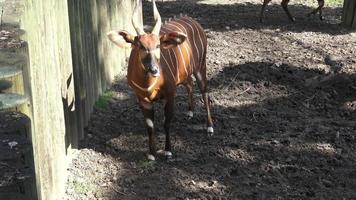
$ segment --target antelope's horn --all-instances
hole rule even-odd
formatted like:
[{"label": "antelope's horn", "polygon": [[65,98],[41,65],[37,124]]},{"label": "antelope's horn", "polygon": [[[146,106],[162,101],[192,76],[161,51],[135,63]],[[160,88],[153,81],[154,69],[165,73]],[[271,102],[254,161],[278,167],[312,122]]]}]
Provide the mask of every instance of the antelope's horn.
[{"label": "antelope's horn", "polygon": [[137,0],[137,3],[132,16],[132,24],[136,31],[138,35],[142,35],[145,34],[144,30],[141,28],[137,22],[138,18],[138,13],[139,9],[142,5],[141,4],[141,0]]},{"label": "antelope's horn", "polygon": [[153,9],[154,15],[155,25],[152,31],[152,34],[159,35],[160,30],[162,22],[161,19],[161,17],[156,6],[155,0],[152,0],[153,5]]}]

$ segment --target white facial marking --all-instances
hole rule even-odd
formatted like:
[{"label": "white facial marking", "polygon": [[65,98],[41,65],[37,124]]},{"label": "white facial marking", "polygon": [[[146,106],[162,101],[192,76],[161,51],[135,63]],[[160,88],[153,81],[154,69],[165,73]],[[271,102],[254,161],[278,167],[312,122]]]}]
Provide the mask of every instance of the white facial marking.
[{"label": "white facial marking", "polygon": [[148,127],[153,128],[154,125],[152,120],[148,118],[144,119],[146,120],[146,123]]},{"label": "white facial marking", "polygon": [[192,111],[188,111],[187,114],[188,117],[191,118],[194,116],[193,112]]},{"label": "white facial marking", "polygon": [[207,130],[208,133],[214,133],[213,127],[208,127]]},{"label": "white facial marking", "polygon": [[148,154],[147,157],[147,159],[151,161],[155,161],[155,157],[151,154]]},{"label": "white facial marking", "polygon": [[172,155],[173,154],[169,151],[165,151],[164,154],[166,156],[167,156],[171,157]]},{"label": "white facial marking", "polygon": [[153,54],[154,55],[156,59],[160,59],[160,49],[158,48],[155,49],[150,51],[152,55]]}]

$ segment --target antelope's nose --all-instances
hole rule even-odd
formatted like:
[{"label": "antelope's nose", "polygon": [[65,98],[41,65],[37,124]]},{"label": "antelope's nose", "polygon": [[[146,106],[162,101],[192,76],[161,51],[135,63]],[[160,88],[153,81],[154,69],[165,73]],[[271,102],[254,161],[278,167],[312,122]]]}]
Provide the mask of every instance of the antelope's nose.
[{"label": "antelope's nose", "polygon": [[150,63],[151,64],[148,64],[147,68],[149,73],[153,75],[154,76],[159,76],[160,74],[158,66],[154,64]]}]

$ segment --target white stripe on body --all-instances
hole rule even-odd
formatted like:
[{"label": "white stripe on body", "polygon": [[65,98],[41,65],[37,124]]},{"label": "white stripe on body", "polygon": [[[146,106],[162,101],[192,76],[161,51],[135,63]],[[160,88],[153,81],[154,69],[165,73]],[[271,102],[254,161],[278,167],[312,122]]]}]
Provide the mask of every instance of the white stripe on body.
[{"label": "white stripe on body", "polygon": [[[168,52],[172,65],[173,66],[174,66],[172,58],[172,55],[170,51],[172,51],[174,55],[174,56],[176,59],[177,73],[177,82],[180,82],[179,74],[179,70],[178,66],[179,66],[178,60],[175,52],[173,49],[166,49]],[[165,27],[161,27],[163,28],[160,30],[164,29],[169,30]]]},{"label": "white stripe on body", "polygon": [[[194,46],[196,49],[197,55],[201,54],[199,52],[199,50],[195,41],[195,31],[193,27],[187,22],[181,19],[177,19],[177,21],[180,21],[188,25],[192,31],[193,36],[192,37],[192,41],[193,39]],[[196,64],[195,59],[195,58],[193,55],[193,60],[194,66],[195,68],[195,62]]]},{"label": "white stripe on body", "polygon": [[[190,37],[187,37],[187,43],[183,45],[188,45],[188,47],[190,51],[188,51],[187,47],[185,47],[188,53],[188,57],[190,69],[190,73],[192,74],[195,67],[194,57],[192,47],[191,49],[192,45],[192,44],[190,40],[189,41]],[[180,19],[176,19],[176,21],[174,21],[170,22],[178,25],[181,26],[184,30],[186,34],[187,35],[188,35],[188,31],[187,30],[182,24],[177,21]],[[192,64],[193,63],[193,66],[191,66]],[[189,42],[189,46],[188,44]],[[192,56],[192,60],[191,59]],[[193,60],[193,62],[191,61]]]},{"label": "white stripe on body", "polygon": [[[168,54],[169,58],[169,61],[170,59],[171,65],[172,67],[176,66],[177,67],[176,72],[177,70],[177,81],[180,82],[179,73],[178,67],[178,63],[176,55],[174,50],[170,49],[166,49],[166,51],[167,51],[169,55]],[[171,51],[173,51],[173,53],[176,59],[176,65],[174,65],[172,57]],[[161,29],[164,33],[168,33],[162,29],[167,29],[166,27],[162,27]]]},{"label": "white stripe on body", "polygon": [[189,17],[187,17],[183,19],[186,19],[191,22],[192,25],[196,28],[199,38],[199,39],[201,43],[202,48],[200,64],[202,67],[203,63],[204,49],[204,45],[200,34],[199,31],[199,29],[196,25],[194,21],[192,21]]},{"label": "white stripe on body", "polygon": [[[187,70],[185,60],[183,55],[182,50],[179,44],[177,47],[181,55],[182,60],[185,71],[187,75],[188,77],[189,75],[189,74]],[[170,25],[176,27],[178,30],[184,33],[180,28],[175,25],[171,24],[170,24],[169,23],[165,25]],[[167,28],[166,29],[170,31],[174,31],[174,30]],[[188,57],[189,55],[189,53],[187,49],[186,50],[188,53]],[[174,21],[169,22],[171,23]]]}]

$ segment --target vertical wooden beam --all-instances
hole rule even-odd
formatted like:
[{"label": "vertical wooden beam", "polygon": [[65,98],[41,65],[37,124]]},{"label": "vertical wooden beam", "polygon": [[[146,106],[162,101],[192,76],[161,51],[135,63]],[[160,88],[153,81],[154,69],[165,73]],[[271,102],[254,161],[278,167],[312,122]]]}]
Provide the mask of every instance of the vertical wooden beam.
[{"label": "vertical wooden beam", "polygon": [[356,25],[356,1],[354,0],[345,0],[344,3],[342,18],[342,24],[348,27],[355,27]]}]

